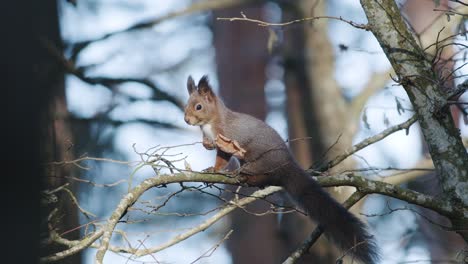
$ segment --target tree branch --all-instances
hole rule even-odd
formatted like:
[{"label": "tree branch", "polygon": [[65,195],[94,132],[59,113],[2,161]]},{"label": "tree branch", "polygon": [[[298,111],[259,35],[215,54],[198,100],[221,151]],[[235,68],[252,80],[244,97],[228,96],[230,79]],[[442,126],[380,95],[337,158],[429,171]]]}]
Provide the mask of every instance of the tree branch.
[{"label": "tree branch", "polygon": [[[408,170],[410,171],[400,172],[389,176],[385,176],[381,181],[383,182],[392,184],[397,185],[411,181],[429,173],[428,172],[427,170]],[[433,163],[431,159],[426,158],[418,162],[414,167],[418,168],[419,169],[434,169]]]},{"label": "tree branch", "polygon": [[66,250],[53,254],[53,255],[41,258],[40,261],[42,263],[48,263],[57,261],[80,252],[89,246],[100,237],[101,237],[104,232],[102,231],[104,230],[100,230],[95,232],[91,235],[86,237],[74,246]]},{"label": "tree branch", "polygon": [[272,186],[267,188],[263,189],[257,191],[245,198],[238,200],[233,200],[228,203],[230,204],[226,206],[213,216],[208,219],[201,224],[193,228],[182,234],[178,235],[167,242],[155,247],[145,249],[141,250],[136,250],[133,254],[137,256],[142,256],[158,252],[187,239],[188,238],[200,232],[205,230],[226,215],[238,208],[241,208],[250,203],[261,198],[264,198],[276,192],[281,190],[281,188]]},{"label": "tree branch", "polygon": [[[101,264],[107,250],[119,252],[131,253],[140,256],[157,252],[184,240],[206,229],[220,219],[237,208],[241,208],[252,201],[263,198],[283,189],[279,187],[271,187],[259,190],[252,195],[238,200],[233,200],[216,214],[199,225],[161,245],[149,249],[137,250],[130,248],[115,247],[110,245],[110,239],[118,222],[132,205],[139,199],[141,195],[151,188],[172,183],[197,182],[239,185],[237,178],[219,174],[209,174],[194,172],[182,172],[173,174],[158,176],[147,179],[135,187],[123,198],[106,223],[102,228],[91,235],[79,241],[67,241],[62,243],[72,247],[66,250],[41,259],[41,262],[50,262],[58,260],[77,253],[85,248],[90,246],[97,247],[96,262]],[[349,199],[345,206],[349,207],[364,195],[375,193],[381,194],[392,197],[417,205],[433,210],[438,213],[449,217],[455,215],[459,216],[468,215],[468,211],[466,207],[462,207],[458,204],[454,204],[390,184],[382,182],[369,180],[359,176],[349,174],[343,175],[320,177],[314,177],[322,187],[351,186],[358,188],[358,192]],[[101,237],[101,244],[92,244]],[[60,240],[55,237],[54,241]]]},{"label": "tree branch", "polygon": [[455,216],[459,217],[463,217],[464,214],[468,214],[468,208],[458,204],[453,204],[447,201],[404,188],[391,184],[379,181],[368,180],[363,177],[352,174],[343,174],[345,175],[329,176],[315,177],[322,187],[351,186],[356,187],[361,192],[367,194],[380,194],[391,197],[429,209],[430,209],[442,215],[449,217]]},{"label": "tree branch", "polygon": [[380,133],[366,139],[355,145],[323,166],[319,167],[318,171],[325,171],[335,166],[358,151],[385,138],[393,133],[403,129],[407,129],[408,130],[410,126],[418,120],[417,116],[415,115],[403,123],[386,129]]},{"label": "tree branch", "polygon": [[73,62],[64,57],[63,55],[49,40],[42,38],[41,42],[45,49],[46,48],[53,58],[64,68],[66,72],[72,74],[81,80],[87,83],[94,85],[99,84],[107,87],[112,90],[114,89],[113,85],[116,85],[128,82],[133,82],[138,83],[144,85],[148,87],[152,90],[154,94],[151,99],[156,100],[164,100],[169,102],[173,104],[182,110],[185,105],[179,99],[171,95],[160,89],[150,80],[146,78],[122,78],[100,77],[90,77],[85,74],[82,69],[78,69]]},{"label": "tree branch", "polygon": [[[55,234],[51,240],[71,248],[41,259],[41,262],[50,262],[59,260],[76,253],[90,246],[98,248],[96,256],[96,263],[102,263],[106,250],[129,253],[139,256],[150,254],[157,252],[184,240],[206,229],[223,217],[237,208],[241,208],[254,200],[263,198],[275,192],[280,191],[281,187],[271,187],[257,191],[251,196],[231,201],[216,214],[199,225],[161,245],[146,249],[139,249],[117,247],[110,245],[110,239],[118,222],[126,213],[129,207],[133,205],[140,197],[144,193],[151,188],[172,183],[197,182],[238,185],[242,184],[237,177],[219,174],[210,174],[187,171],[178,173],[159,176],[147,179],[131,190],[121,201],[103,227],[80,241],[70,241],[62,238]],[[392,197],[417,205],[433,210],[447,217],[456,216],[460,219],[467,219],[462,213],[468,210],[459,204],[455,204],[387,183],[369,180],[353,174],[345,174],[336,176],[314,177],[322,187],[349,186],[357,187],[358,191],[350,198],[345,206],[349,207],[364,195],[376,193]],[[309,240],[310,245],[320,233],[318,229]],[[100,244],[93,242],[102,237]]]},{"label": "tree branch", "polygon": [[121,218],[127,211],[128,208],[135,203],[142,194],[149,189],[162,183],[185,182],[200,181],[208,183],[219,183],[234,184],[238,181],[234,178],[223,175],[215,174],[196,174],[188,172],[186,173],[182,173],[151,178],[144,181],[129,192],[121,201],[108,220],[107,223],[103,229],[104,231],[101,244],[96,254],[96,264],[102,264],[106,252],[109,246],[111,236],[116,225]]},{"label": "tree branch", "polygon": [[89,117],[91,118],[72,116],[66,118],[72,122],[81,123],[87,123],[98,122],[102,124],[106,124],[118,127],[125,124],[138,123],[143,123],[157,128],[172,129],[182,130],[187,129],[170,122],[166,122],[145,118],[134,118],[127,120],[119,120],[111,118],[107,116]]},{"label": "tree branch", "polygon": [[369,30],[368,26],[365,24],[360,24],[353,21],[344,19],[340,16],[341,17],[327,16],[320,16],[308,17],[281,23],[272,23],[266,22],[261,20],[248,18],[245,14],[241,12],[241,17],[229,17],[231,18],[218,17],[217,20],[234,22],[232,21],[243,21],[248,22],[255,23],[259,26],[268,27],[283,27],[299,23],[307,22],[311,22],[315,20],[322,19],[328,19],[341,21],[346,23],[358,29]]}]

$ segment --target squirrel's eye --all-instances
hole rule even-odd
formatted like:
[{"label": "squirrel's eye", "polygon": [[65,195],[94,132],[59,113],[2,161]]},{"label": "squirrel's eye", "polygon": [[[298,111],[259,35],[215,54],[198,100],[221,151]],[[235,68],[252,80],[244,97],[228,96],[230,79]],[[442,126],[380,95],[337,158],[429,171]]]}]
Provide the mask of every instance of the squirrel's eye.
[{"label": "squirrel's eye", "polygon": [[197,104],[195,108],[197,110],[201,110],[202,109],[202,105],[201,104]]}]

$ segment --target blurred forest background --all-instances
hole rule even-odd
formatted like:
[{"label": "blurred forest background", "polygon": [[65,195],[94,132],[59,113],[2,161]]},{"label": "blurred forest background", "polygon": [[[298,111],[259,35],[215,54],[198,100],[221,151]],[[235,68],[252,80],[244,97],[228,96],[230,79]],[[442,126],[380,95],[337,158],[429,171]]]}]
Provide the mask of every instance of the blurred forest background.
[{"label": "blurred forest background", "polygon": [[[289,144],[295,156],[304,168],[318,168],[356,143],[385,129],[408,120],[414,113],[411,103],[401,85],[391,78],[396,77],[387,58],[372,33],[352,26],[339,18],[360,24],[367,22],[359,0],[298,1],[221,0],[217,1],[163,0],[62,0],[45,2],[36,10],[40,55],[35,70],[49,91],[47,112],[42,117],[41,147],[47,151],[46,181],[41,201],[49,209],[42,212],[41,231],[53,226],[66,241],[51,243],[51,238],[42,232],[41,241],[48,245],[41,249],[41,257],[67,248],[67,242],[81,238],[105,221],[131,187],[154,175],[154,168],[148,165],[146,153],[162,151],[174,160],[174,166],[201,170],[212,165],[215,153],[202,148],[200,130],[186,125],[183,119],[183,106],[187,98],[186,81],[189,74],[196,80],[207,73],[214,87],[230,108],[256,116],[274,127]],[[104,263],[280,263],[308,237],[315,225],[299,213],[261,213],[270,210],[270,204],[258,200],[244,210],[237,210],[204,232],[157,253],[139,258],[126,253],[108,252]],[[453,263],[466,244],[460,236],[443,228],[449,222],[439,214],[386,196],[371,195],[351,209],[368,223],[382,250],[382,263]],[[158,245],[209,217],[221,201],[216,195],[223,189],[210,188],[201,192],[173,184],[148,191],[121,220],[120,233],[113,236],[113,244],[142,248]],[[371,179],[380,180],[389,175],[398,176],[393,183],[436,197],[442,193],[418,125],[399,131],[360,151],[331,170],[328,174],[357,171]],[[448,77],[444,87],[456,87],[466,79],[466,23],[462,15],[443,11],[460,7],[463,15],[468,13],[466,6],[455,1],[410,0],[397,2],[405,19],[424,47],[455,33],[454,41],[461,44],[447,46],[440,55],[443,59],[437,66]],[[333,263],[340,254],[322,237],[298,263]],[[270,23],[282,23],[300,18],[326,16],[335,18],[300,22],[284,26],[259,26],[256,22],[223,20],[218,18],[256,19]],[[466,105],[451,107],[453,117],[465,140],[468,135]],[[64,263],[92,263],[97,250],[92,247],[59,262]],[[351,193],[345,188],[329,189],[342,202]],[[282,204],[284,196],[276,193],[272,200]],[[468,101],[466,94],[457,99],[462,102]],[[161,202],[165,205],[161,210],[153,210]],[[169,200],[168,195],[182,190]],[[243,188],[244,195],[253,191]],[[232,228],[229,238],[222,240]],[[158,173],[170,173],[168,168]]]}]

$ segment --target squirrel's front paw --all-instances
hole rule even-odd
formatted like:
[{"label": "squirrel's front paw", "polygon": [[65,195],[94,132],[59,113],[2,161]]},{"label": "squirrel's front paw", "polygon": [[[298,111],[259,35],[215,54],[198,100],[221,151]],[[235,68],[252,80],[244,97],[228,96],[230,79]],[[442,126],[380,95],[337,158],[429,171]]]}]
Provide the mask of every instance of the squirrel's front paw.
[{"label": "squirrel's front paw", "polygon": [[211,140],[207,138],[203,138],[203,140],[202,145],[208,150],[212,150],[216,148],[216,147],[215,143]]}]

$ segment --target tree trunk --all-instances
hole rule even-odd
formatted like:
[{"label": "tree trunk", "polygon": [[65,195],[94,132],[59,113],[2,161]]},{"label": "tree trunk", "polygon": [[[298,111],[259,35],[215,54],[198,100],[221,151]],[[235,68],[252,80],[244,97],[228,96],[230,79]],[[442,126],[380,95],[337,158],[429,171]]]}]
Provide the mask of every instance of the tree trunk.
[{"label": "tree trunk", "polygon": [[63,72],[55,69],[52,76],[48,75],[50,67],[55,68],[55,62],[41,44],[39,37],[46,38],[55,41],[60,40],[56,1],[8,1],[1,4],[3,28],[7,31],[2,31],[3,39],[1,71],[4,75],[2,80],[6,93],[3,98],[5,122],[2,150],[3,168],[8,172],[4,178],[2,196],[4,217],[2,217],[3,234],[8,241],[2,259],[3,263],[37,263],[40,252],[39,245],[40,231],[39,224],[42,220],[40,206],[41,197],[40,192],[43,188],[45,180],[44,165],[46,161],[43,142],[46,126],[44,122],[48,112],[48,108],[56,88],[57,80],[63,80]]},{"label": "tree trunk", "polygon": [[[427,47],[439,39],[444,39],[453,32],[455,26],[450,26],[442,13],[432,10],[436,7],[434,2],[422,0],[412,0],[405,3],[402,9],[406,16],[415,33],[420,36],[421,42],[423,48]],[[448,232],[422,218],[418,218],[418,224],[423,235],[432,259],[449,259],[459,251],[459,248],[463,248],[464,242],[455,232]],[[434,173],[430,173],[413,182],[409,183],[408,187],[417,191],[434,196],[442,192],[442,188],[438,182]],[[453,69],[455,63],[449,59],[454,55],[455,50],[453,46],[446,46],[440,56],[435,68],[442,78],[450,77],[448,75]],[[446,218],[432,211],[420,208],[422,214],[436,222],[449,226],[449,222]],[[441,91],[449,91],[454,89],[455,86],[453,78],[447,78],[440,87],[444,87]],[[460,113],[459,109],[455,107],[451,107],[452,116],[454,120],[459,120]],[[449,4],[448,0],[442,0],[439,5],[446,6]],[[441,17],[446,24],[441,24],[437,22]],[[435,56],[435,50],[429,49],[431,55]],[[428,150],[426,146],[424,149],[424,155],[428,154]],[[421,138],[422,142],[425,139]]]},{"label": "tree trunk", "polygon": [[[45,163],[56,161],[70,160],[74,158],[73,151],[73,139],[69,122],[65,96],[64,69],[56,57],[56,54],[62,54],[62,42],[59,29],[58,7],[54,1],[45,12],[37,23],[42,30],[36,36],[42,51],[40,64],[36,67],[36,72],[41,83],[54,91],[54,94],[49,96],[48,100],[48,104],[41,120],[41,144],[44,160],[43,168],[46,172],[46,177],[44,181],[45,189],[52,190],[65,184],[69,183],[68,189],[75,195],[77,195],[75,183],[65,178],[73,176],[73,171],[71,166],[45,166]],[[55,193],[58,199],[57,202],[49,203],[42,216],[43,221],[41,231],[46,234],[48,233],[47,223],[45,222],[51,212],[57,207],[58,213],[51,219],[51,223],[58,233],[67,232],[65,238],[72,239],[78,239],[80,236],[80,230],[78,229],[72,232],[68,232],[80,225],[76,206],[68,193],[64,192]],[[76,254],[59,263],[81,263],[81,254]],[[44,250],[43,255],[61,250],[65,247],[56,245],[49,245]],[[56,52],[55,56],[51,50]]]},{"label": "tree trunk", "polygon": [[[445,195],[444,199],[468,206],[468,155],[461,140],[460,133],[454,123],[447,105],[448,94],[438,88],[441,79],[432,71],[432,66],[408,29],[400,14],[399,10],[394,1],[360,0],[368,19],[370,28],[382,47],[390,61],[401,83],[407,92],[415,110],[426,142]],[[448,216],[455,230],[468,242],[468,222],[462,212],[455,212]]]}]

